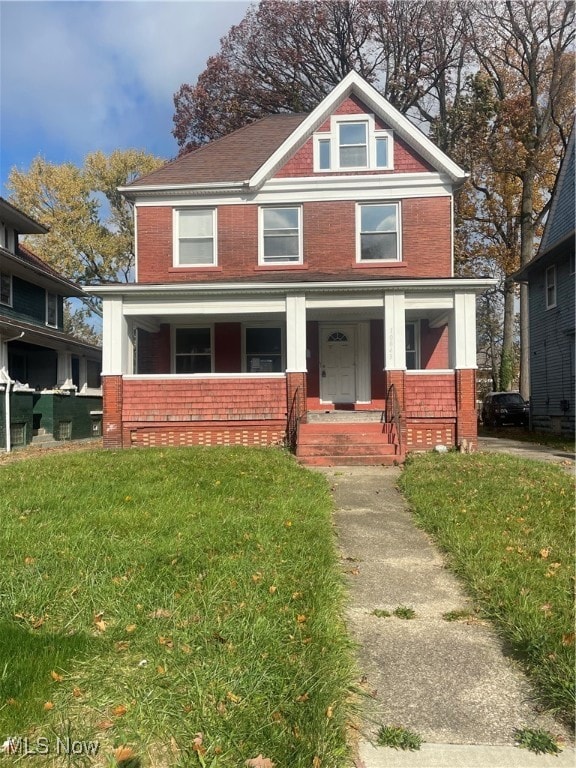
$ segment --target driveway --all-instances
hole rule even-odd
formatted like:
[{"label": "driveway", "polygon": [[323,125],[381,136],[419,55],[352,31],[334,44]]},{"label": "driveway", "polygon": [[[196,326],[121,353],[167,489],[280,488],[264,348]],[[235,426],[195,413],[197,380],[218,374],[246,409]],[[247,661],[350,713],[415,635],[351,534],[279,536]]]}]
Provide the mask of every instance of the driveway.
[{"label": "driveway", "polygon": [[521,441],[500,437],[494,437],[482,436],[478,438],[478,450],[484,452],[498,452],[530,459],[552,462],[563,465],[565,468],[573,470],[576,458],[575,452],[567,452],[557,448],[541,445],[534,443]]}]

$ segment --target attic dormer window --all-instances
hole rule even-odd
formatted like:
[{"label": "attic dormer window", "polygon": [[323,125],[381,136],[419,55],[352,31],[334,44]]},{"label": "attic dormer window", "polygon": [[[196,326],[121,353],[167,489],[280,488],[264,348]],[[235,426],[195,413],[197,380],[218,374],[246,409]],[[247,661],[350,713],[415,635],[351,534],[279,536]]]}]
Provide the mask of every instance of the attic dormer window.
[{"label": "attic dormer window", "polygon": [[333,115],[330,122],[330,130],[318,132],[314,136],[314,165],[315,171],[345,172],[367,170],[393,170],[393,135],[391,130],[376,128],[374,115],[354,114],[352,115]]}]

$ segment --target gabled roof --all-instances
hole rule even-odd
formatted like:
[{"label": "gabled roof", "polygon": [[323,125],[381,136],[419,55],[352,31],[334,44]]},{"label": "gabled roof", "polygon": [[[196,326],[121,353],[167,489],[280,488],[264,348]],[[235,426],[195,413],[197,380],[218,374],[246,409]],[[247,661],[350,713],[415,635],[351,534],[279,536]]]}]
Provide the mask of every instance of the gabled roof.
[{"label": "gabled roof", "polygon": [[48,228],[38,222],[29,216],[2,197],[0,197],[0,219],[9,224],[22,234],[44,234],[48,232]]},{"label": "gabled roof", "polygon": [[54,290],[65,296],[80,296],[84,294],[82,288],[72,281],[62,276],[54,269],[22,244],[18,244],[16,254],[0,247],[0,265],[4,262],[11,262],[15,265],[19,265],[50,281],[54,287]]},{"label": "gabled roof", "polygon": [[552,202],[538,251],[532,260],[514,275],[515,279],[522,280],[526,279],[527,273],[536,263],[544,262],[546,256],[565,244],[573,244],[576,232],[576,203],[575,188],[576,170],[575,155],[576,125],[573,125],[564,157],[552,193]]},{"label": "gabled roof", "polygon": [[437,171],[447,175],[454,184],[463,183],[467,174],[358,74],[352,70],[310,114],[283,114],[266,117],[186,155],[120,189],[128,197],[133,198],[140,192],[150,192],[174,189],[244,188],[248,190],[258,189],[319,127],[348,96],[354,95],[364,103]]}]

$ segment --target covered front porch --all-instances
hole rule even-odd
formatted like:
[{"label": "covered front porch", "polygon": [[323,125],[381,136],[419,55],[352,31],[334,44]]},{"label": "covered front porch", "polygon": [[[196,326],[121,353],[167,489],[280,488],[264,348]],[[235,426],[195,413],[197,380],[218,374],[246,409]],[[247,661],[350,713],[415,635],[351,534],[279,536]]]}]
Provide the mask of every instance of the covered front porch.
[{"label": "covered front porch", "polygon": [[430,448],[437,444],[456,445],[464,440],[473,444],[476,437],[475,396],[475,294],[486,286],[482,280],[443,280],[365,281],[354,283],[311,283],[242,285],[116,286],[93,288],[104,298],[104,442],[108,446],[152,445],[297,443],[310,413],[340,413],[339,423],[361,419],[396,425],[395,430],[382,426],[383,441],[396,431],[395,457],[409,450]]}]

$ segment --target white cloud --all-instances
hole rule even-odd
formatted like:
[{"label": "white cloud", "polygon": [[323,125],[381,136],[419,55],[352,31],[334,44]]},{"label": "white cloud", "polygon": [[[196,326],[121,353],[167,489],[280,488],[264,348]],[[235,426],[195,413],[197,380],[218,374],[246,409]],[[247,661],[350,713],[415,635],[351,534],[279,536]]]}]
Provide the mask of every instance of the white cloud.
[{"label": "white cloud", "polygon": [[[193,82],[204,67],[208,57],[218,51],[220,38],[244,16],[248,2],[139,2],[0,2],[0,98],[3,156],[22,158],[29,152],[29,159],[40,153],[56,161],[70,159],[76,162],[87,152],[97,149],[108,151],[116,147],[138,146],[166,155],[177,152],[171,134],[174,93],[183,82]],[[57,152],[63,157],[52,157]]]}]

